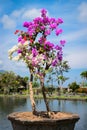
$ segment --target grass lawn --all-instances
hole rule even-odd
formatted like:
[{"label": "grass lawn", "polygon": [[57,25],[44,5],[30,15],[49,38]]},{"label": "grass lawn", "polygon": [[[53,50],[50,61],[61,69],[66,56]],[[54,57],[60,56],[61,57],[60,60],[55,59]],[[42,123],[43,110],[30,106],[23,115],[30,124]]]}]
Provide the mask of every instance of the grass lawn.
[{"label": "grass lawn", "polygon": [[[81,95],[83,94],[78,95],[78,94],[73,95],[67,94],[69,95],[63,94],[62,93],[59,97],[59,95],[55,93],[56,94],[50,95],[47,94],[47,98],[49,99],[53,99],[66,100],[86,100],[87,102],[87,95]],[[29,94],[16,94],[8,95],[0,94],[0,97],[7,96],[7,97],[11,97],[12,96],[21,98],[25,97],[29,97]],[[37,95],[35,94],[34,93],[34,98],[39,99],[43,99],[43,97],[41,93]]]}]

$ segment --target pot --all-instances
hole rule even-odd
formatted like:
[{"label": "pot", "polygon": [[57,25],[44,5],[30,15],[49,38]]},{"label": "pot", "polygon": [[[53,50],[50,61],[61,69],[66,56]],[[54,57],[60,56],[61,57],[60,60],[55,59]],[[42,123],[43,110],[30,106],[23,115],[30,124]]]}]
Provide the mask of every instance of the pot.
[{"label": "pot", "polygon": [[63,112],[53,112],[51,118],[47,118],[45,115],[46,114],[43,114],[44,116],[42,118],[41,114],[37,116],[33,115],[32,112],[16,112],[11,114],[10,115],[9,113],[8,118],[11,122],[13,129],[14,130],[74,130],[75,124],[79,119],[79,118],[78,114],[67,113]]}]

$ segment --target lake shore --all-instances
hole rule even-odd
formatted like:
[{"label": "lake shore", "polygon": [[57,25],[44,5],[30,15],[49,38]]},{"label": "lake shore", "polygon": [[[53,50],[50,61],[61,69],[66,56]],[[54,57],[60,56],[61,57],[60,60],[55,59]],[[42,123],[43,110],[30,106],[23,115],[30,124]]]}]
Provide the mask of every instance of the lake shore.
[{"label": "lake shore", "polygon": [[[84,96],[73,95],[73,96],[68,95],[68,96],[61,95],[59,96],[53,95],[51,96],[47,96],[48,99],[52,99],[65,100],[74,100],[78,101],[76,100],[83,101],[87,101],[87,96],[82,95]],[[29,97],[29,94],[16,94],[8,95],[0,94],[0,97],[11,97],[24,98]],[[34,95],[34,98],[37,99],[43,99],[43,96],[41,95]]]}]

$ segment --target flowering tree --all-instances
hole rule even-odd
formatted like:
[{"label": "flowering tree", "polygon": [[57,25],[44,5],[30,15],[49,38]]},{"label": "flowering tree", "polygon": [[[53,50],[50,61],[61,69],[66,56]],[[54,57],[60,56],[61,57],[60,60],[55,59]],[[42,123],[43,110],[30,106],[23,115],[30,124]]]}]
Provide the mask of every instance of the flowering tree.
[{"label": "flowering tree", "polygon": [[[34,18],[32,22],[24,22],[23,25],[26,29],[27,27],[27,31],[22,31],[16,30],[15,34],[19,33],[18,38],[18,44],[11,49],[9,51],[9,58],[15,60],[19,61],[20,60],[24,61],[29,69],[30,73],[30,80],[29,84],[30,92],[30,97],[32,108],[33,115],[37,113],[36,109],[35,100],[34,102],[32,87],[33,75],[36,75],[40,80],[42,91],[43,97],[45,102],[48,115],[50,115],[50,110],[46,96],[45,92],[44,81],[45,77],[47,73],[51,68],[55,68],[62,60],[63,53],[62,48],[64,46],[65,42],[65,40],[61,40],[60,39],[59,44],[55,44],[51,42],[47,39],[47,36],[51,34],[54,30],[55,35],[58,36],[62,33],[62,28],[61,30],[58,26],[63,23],[63,20],[60,18],[57,19],[53,18],[49,18],[47,15],[47,11],[44,9],[42,9],[41,12],[41,17]],[[13,56],[13,53],[16,52],[17,56]]]}]

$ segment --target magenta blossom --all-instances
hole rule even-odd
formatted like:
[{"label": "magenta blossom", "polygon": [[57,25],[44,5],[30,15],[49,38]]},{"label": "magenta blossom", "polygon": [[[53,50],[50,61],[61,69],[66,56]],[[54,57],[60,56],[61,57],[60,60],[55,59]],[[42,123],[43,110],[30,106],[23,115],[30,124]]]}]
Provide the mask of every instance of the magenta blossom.
[{"label": "magenta blossom", "polygon": [[17,51],[18,55],[20,53],[22,53],[22,51],[23,50],[19,49]]},{"label": "magenta blossom", "polygon": [[42,23],[43,19],[40,17],[38,17],[33,20],[34,24],[38,24]]},{"label": "magenta blossom", "polygon": [[56,21],[56,19],[54,18],[50,18],[50,24],[57,22]]},{"label": "magenta blossom", "polygon": [[52,23],[51,25],[50,23],[50,28],[53,29],[54,29],[58,26],[57,25],[56,23]]},{"label": "magenta blossom", "polygon": [[48,17],[44,17],[43,21],[41,22],[45,25],[49,25],[50,21]]},{"label": "magenta blossom", "polygon": [[21,42],[22,40],[22,36],[18,37],[18,42]]},{"label": "magenta blossom", "polygon": [[24,27],[28,28],[29,26],[29,22],[25,22],[23,23],[23,27]]},{"label": "magenta blossom", "polygon": [[45,26],[41,26],[40,28],[43,32],[45,30]]},{"label": "magenta blossom", "polygon": [[50,30],[46,30],[45,33],[46,37],[48,35],[50,35],[51,31]]},{"label": "magenta blossom", "polygon": [[60,18],[58,18],[57,23],[59,24],[63,23],[63,20]]},{"label": "magenta blossom", "polygon": [[28,30],[28,33],[31,37],[33,35],[35,31],[32,29],[30,30]]},{"label": "magenta blossom", "polygon": [[61,49],[63,48],[58,45],[56,45],[55,48],[57,50],[63,50]]},{"label": "magenta blossom", "polygon": [[62,61],[63,56],[63,52],[62,51],[58,51],[57,53],[57,57],[59,61]]},{"label": "magenta blossom", "polygon": [[65,45],[66,41],[64,40],[60,40],[60,43],[63,47]]},{"label": "magenta blossom", "polygon": [[44,17],[46,16],[47,11],[44,9],[42,9],[41,12],[42,13],[41,16]]},{"label": "magenta blossom", "polygon": [[44,44],[46,40],[47,39],[43,37],[39,37],[41,38],[37,41],[41,44]]},{"label": "magenta blossom", "polygon": [[58,63],[58,59],[56,57],[52,62],[52,66],[56,66]]},{"label": "magenta blossom", "polygon": [[48,41],[46,41],[44,45],[44,48],[49,51],[50,50],[52,50],[54,46],[54,44]]},{"label": "magenta blossom", "polygon": [[56,34],[57,36],[63,32],[63,30],[61,29],[56,29]]},{"label": "magenta blossom", "polygon": [[38,53],[36,48],[32,48],[32,52],[34,58],[35,57],[39,54]]}]

